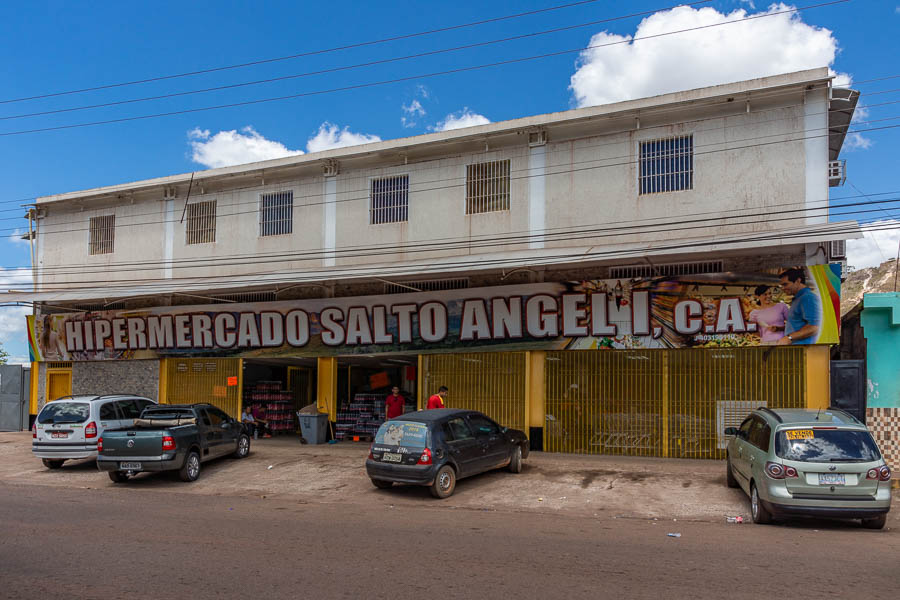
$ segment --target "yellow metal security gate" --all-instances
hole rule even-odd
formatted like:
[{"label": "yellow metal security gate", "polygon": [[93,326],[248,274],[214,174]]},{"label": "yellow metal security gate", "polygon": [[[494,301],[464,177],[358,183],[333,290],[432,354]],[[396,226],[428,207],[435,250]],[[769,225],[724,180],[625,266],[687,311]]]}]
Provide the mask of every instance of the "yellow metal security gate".
[{"label": "yellow metal security gate", "polygon": [[163,368],[164,374],[164,383],[160,401],[171,404],[207,402],[220,408],[234,418],[239,418],[241,409],[242,367],[242,359],[203,358],[193,359],[168,358],[164,360]]},{"label": "yellow metal security gate", "polygon": [[422,390],[421,407],[425,407],[429,397],[437,392],[440,386],[446,386],[450,391],[445,403],[447,407],[471,409],[481,411],[502,425],[527,432],[525,379],[525,352],[497,352],[493,353],[479,353],[428,355],[422,356]]},{"label": "yellow metal security gate", "polygon": [[697,349],[618,351],[570,351],[548,352],[545,365],[546,410],[544,445],[546,451],[691,458],[723,458],[725,446],[724,428],[738,425],[751,409],[761,406],[776,408],[801,408],[805,406],[805,355],[802,348],[746,348],[742,349]]}]

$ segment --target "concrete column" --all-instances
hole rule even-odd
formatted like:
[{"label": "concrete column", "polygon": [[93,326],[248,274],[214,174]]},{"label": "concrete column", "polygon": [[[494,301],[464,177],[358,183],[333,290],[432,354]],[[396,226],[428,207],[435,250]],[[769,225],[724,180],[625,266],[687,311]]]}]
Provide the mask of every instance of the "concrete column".
[{"label": "concrete column", "polygon": [[824,345],[808,345],[804,347],[805,351],[806,407],[816,409],[827,409],[830,404],[830,346]]},{"label": "concrete column", "polygon": [[[541,233],[546,227],[545,217],[546,205],[546,145],[529,148],[529,230],[532,235]],[[530,242],[530,248],[535,249],[544,248],[545,244],[543,240],[532,238]]]},{"label": "concrete column", "polygon": [[323,207],[323,266],[328,267],[335,266],[336,230],[336,177],[325,177],[323,194],[324,198]]},{"label": "concrete column", "polygon": [[333,357],[321,357],[317,359],[317,408],[319,413],[328,413],[330,421],[336,421],[337,409],[337,376],[338,370],[337,359]]}]

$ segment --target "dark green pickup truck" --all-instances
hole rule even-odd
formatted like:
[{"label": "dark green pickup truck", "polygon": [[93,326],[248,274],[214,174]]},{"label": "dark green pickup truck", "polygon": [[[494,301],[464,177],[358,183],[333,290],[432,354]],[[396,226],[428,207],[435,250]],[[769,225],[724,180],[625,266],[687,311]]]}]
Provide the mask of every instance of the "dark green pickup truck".
[{"label": "dark green pickup truck", "polygon": [[182,481],[195,481],[199,476],[202,462],[228,455],[237,458],[245,458],[250,452],[250,437],[241,423],[210,404],[160,405],[146,408],[131,427],[105,431],[98,441],[98,469],[108,472],[112,482],[121,483],[140,472],[178,471]]}]

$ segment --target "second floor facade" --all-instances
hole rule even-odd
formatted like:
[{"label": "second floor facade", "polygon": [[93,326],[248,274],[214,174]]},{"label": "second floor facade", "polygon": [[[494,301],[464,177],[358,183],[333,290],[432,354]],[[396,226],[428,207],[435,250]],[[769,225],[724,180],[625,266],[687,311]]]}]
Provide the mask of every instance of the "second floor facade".
[{"label": "second floor facade", "polygon": [[36,283],[37,290],[133,281],[186,282],[194,278],[288,281],[298,273],[336,281],[349,274],[414,271],[425,265],[445,265],[445,272],[462,271],[476,264],[510,266],[544,260],[562,261],[586,251],[613,258],[623,251],[760,240],[814,231],[828,221],[828,164],[835,157],[831,81],[825,68],[684,92],[268,161],[40,198],[34,208]]}]

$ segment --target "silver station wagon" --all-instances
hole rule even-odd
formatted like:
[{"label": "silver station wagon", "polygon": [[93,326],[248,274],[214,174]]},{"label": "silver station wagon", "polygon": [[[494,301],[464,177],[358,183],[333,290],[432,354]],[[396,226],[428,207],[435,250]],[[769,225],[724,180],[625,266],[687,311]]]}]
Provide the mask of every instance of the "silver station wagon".
[{"label": "silver station wagon", "polygon": [[865,426],[842,410],[778,409],[758,408],[737,428],[726,428],[725,434],[732,436],[727,447],[727,483],[729,487],[741,487],[750,497],[752,517],[755,523],[768,523],[778,517],[801,516],[861,519],[863,526],[875,529],[884,528],[891,501],[891,470],[886,464],[876,443]]}]

